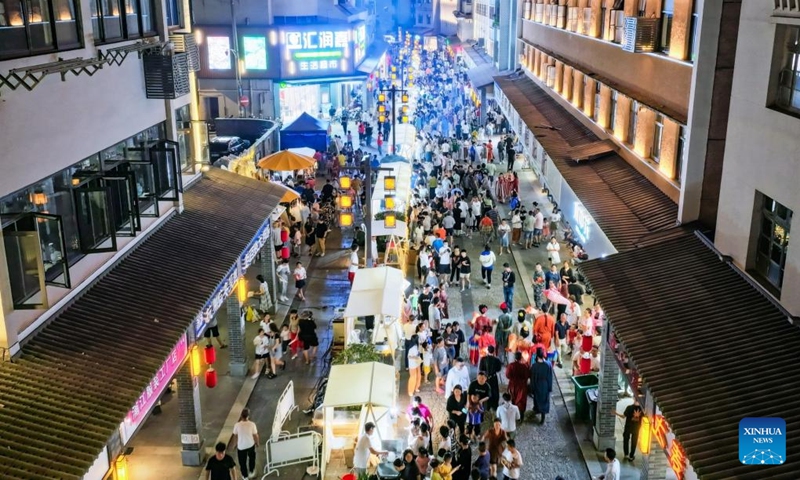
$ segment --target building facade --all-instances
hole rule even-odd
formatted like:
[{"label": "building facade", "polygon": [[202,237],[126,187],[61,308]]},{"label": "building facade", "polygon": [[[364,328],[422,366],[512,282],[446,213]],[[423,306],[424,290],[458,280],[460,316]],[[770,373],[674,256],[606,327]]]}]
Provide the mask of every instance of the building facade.
[{"label": "building facade", "polygon": [[732,257],[734,262],[776,298],[794,316],[800,315],[800,250],[789,248],[793,212],[800,210],[800,191],[797,187],[800,176],[800,93],[800,10],[791,2],[742,2],[739,39],[747,39],[737,47],[724,160],[715,243],[719,250]]},{"label": "building facade", "polygon": [[493,60],[496,68],[500,71],[513,70],[519,62],[516,55],[517,43],[517,26],[521,15],[517,12],[518,4],[517,0],[475,0],[473,15],[473,36]]}]

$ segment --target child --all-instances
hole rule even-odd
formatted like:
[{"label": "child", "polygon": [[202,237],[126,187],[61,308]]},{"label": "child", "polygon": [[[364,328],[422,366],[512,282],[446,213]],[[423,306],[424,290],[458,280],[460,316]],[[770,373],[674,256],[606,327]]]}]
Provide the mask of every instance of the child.
[{"label": "child", "polygon": [[302,246],[302,228],[301,223],[296,223],[292,232],[290,236],[292,244],[292,253],[294,257],[299,257],[301,252]]},{"label": "child", "polygon": [[438,445],[439,451],[443,450],[446,452],[452,452],[451,435],[450,428],[446,425],[441,425],[439,431],[440,435],[442,439]]},{"label": "child", "polygon": [[444,456],[442,464],[438,466],[437,471],[443,480],[452,480],[452,474],[459,470],[459,467],[453,468],[452,463],[452,454],[448,452]]},{"label": "child", "polygon": [[429,472],[429,468],[431,460],[428,450],[424,447],[420,447],[418,456],[415,460],[420,473],[426,477]]},{"label": "child", "polygon": [[481,339],[484,333],[478,329],[473,333],[475,334],[470,338],[468,345],[470,363],[474,366],[478,365],[480,357],[480,349]]},{"label": "child", "polygon": [[480,480],[488,480],[490,471],[490,456],[485,442],[480,442],[478,449],[479,453],[477,458],[474,463],[474,467],[480,472]]},{"label": "child", "polygon": [[280,336],[282,352],[285,353],[289,351],[289,347],[292,337],[288,323],[281,326]]},{"label": "child", "polygon": [[468,405],[466,432],[474,442],[480,437],[480,429],[484,410],[476,393],[469,396]]},{"label": "child", "polygon": [[432,353],[432,346],[430,342],[426,342],[424,345],[420,344],[420,347],[424,348],[423,351],[423,379],[425,384],[428,384],[429,382],[428,378],[431,371]]},{"label": "child", "polygon": [[431,286],[433,288],[438,288],[439,284],[438,276],[436,272],[432,269],[427,272],[429,273],[428,274],[426,280],[426,284]]},{"label": "child", "polygon": [[441,464],[440,460],[434,459],[432,460],[431,460],[429,465],[431,470],[431,475],[430,480],[443,480],[441,476],[438,472],[438,469]]},{"label": "child", "polygon": [[550,223],[548,220],[548,218],[544,218],[543,222],[544,221],[542,229],[542,238],[550,238]]}]

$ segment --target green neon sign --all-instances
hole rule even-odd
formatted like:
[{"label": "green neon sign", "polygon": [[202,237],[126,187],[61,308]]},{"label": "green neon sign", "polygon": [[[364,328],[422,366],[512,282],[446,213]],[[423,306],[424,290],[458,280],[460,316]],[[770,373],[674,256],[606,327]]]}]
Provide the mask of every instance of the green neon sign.
[{"label": "green neon sign", "polygon": [[337,58],[341,58],[343,55],[342,51],[308,51],[302,52],[294,52],[294,59],[304,59]]}]

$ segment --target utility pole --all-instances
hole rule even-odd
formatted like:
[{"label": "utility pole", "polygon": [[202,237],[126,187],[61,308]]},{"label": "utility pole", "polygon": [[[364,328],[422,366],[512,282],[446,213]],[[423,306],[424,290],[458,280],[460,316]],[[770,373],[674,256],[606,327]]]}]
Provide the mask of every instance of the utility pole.
[{"label": "utility pole", "polygon": [[237,18],[236,15],[236,0],[231,0],[231,22],[233,42],[233,48],[231,51],[235,60],[234,68],[237,87],[237,104],[239,117],[243,117],[244,114],[241,102],[243,95],[243,91],[240,68],[240,60],[238,48]]}]

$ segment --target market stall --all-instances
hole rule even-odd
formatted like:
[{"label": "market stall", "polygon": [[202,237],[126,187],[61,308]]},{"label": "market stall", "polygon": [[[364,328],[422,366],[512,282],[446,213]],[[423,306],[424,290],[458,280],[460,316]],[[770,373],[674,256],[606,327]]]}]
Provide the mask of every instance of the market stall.
[{"label": "market stall", "polygon": [[375,318],[375,325],[373,329],[371,341],[374,345],[384,341],[389,347],[388,352],[395,352],[402,334],[398,320],[402,317],[403,307],[403,293],[410,285],[401,270],[389,267],[377,267],[357,270],[344,313],[345,323],[345,345],[351,343],[357,319],[371,316]]},{"label": "market stall", "polygon": [[325,478],[325,473],[331,458],[331,451],[337,449],[348,450],[353,448],[366,423],[371,422],[376,425],[376,435],[385,444],[395,438],[396,406],[396,384],[394,367],[376,362],[332,366],[330,372],[324,400],[321,406],[323,415],[323,457],[321,478]]},{"label": "market stall", "polygon": [[401,157],[412,158],[416,146],[417,138],[417,131],[413,124],[398,124],[395,128],[396,131],[392,133],[393,137],[396,142],[396,150],[395,154]]},{"label": "market stall", "polygon": [[382,264],[390,266],[395,266],[401,269],[405,269],[408,244],[408,231],[406,221],[406,217],[412,190],[412,169],[410,164],[406,162],[392,162],[390,163],[381,163],[381,169],[378,176],[372,198],[371,212],[373,216],[372,225],[372,234],[374,238],[382,237],[381,241],[384,245],[384,253]]}]

